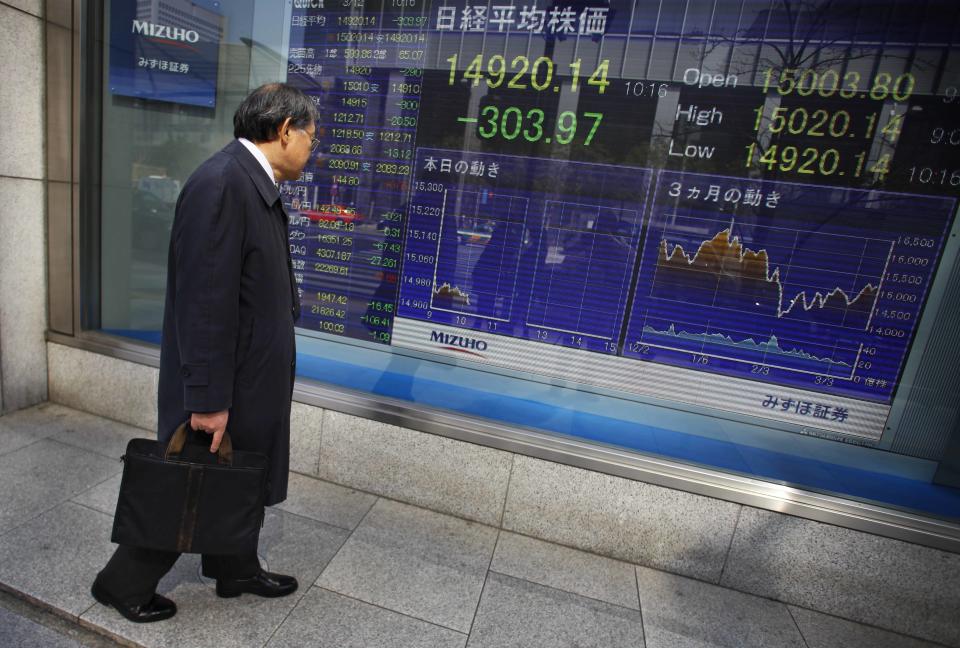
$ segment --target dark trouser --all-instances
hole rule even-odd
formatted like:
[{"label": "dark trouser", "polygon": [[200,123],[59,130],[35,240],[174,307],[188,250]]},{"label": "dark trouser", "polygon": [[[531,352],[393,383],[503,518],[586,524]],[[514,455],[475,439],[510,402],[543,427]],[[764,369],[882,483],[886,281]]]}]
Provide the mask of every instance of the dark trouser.
[{"label": "dark trouser", "polygon": [[[161,578],[172,568],[181,553],[146,549],[119,545],[109,562],[96,578],[99,584],[113,596],[131,605],[140,605],[149,602],[153,595]],[[208,578],[225,579],[247,578],[256,574],[260,568],[259,561],[255,552],[249,555],[229,556],[202,556],[202,574]]]}]

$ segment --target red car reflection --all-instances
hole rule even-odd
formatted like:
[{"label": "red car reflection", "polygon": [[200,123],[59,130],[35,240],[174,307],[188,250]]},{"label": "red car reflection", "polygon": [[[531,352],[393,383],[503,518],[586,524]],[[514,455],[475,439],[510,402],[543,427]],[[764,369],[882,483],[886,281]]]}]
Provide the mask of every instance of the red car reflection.
[{"label": "red car reflection", "polygon": [[361,214],[357,212],[356,208],[342,205],[332,204],[322,204],[316,206],[316,209],[300,209],[300,215],[308,217],[313,222],[326,221],[359,222],[362,218]]}]

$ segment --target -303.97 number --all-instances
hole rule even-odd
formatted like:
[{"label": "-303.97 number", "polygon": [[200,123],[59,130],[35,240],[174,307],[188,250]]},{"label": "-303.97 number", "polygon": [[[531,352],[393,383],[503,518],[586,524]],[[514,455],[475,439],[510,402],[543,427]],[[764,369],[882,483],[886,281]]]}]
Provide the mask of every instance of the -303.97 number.
[{"label": "-303.97 number", "polygon": [[[499,137],[508,140],[514,140],[521,137],[529,142],[559,143],[563,145],[570,144],[577,135],[579,125],[578,114],[572,111],[564,111],[560,113],[552,127],[546,123],[547,119],[544,110],[537,108],[531,108],[524,113],[521,108],[514,106],[508,107],[502,110],[493,104],[480,109],[480,118],[459,117],[458,121],[469,123],[477,123],[477,131],[481,138],[490,139]],[[590,145],[603,118],[603,113],[583,112],[581,117],[592,122],[583,142],[584,147]]]}]

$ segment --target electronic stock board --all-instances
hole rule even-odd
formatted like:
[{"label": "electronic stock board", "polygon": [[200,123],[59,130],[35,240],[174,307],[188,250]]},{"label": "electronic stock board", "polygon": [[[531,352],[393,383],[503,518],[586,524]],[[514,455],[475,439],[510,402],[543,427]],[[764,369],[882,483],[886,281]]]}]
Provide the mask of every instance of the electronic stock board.
[{"label": "electronic stock board", "polygon": [[282,193],[290,218],[290,250],[304,310],[299,327],[319,333],[422,351],[595,387],[777,421],[823,436],[866,443],[880,440],[953,220],[960,183],[960,48],[960,23],[951,2],[781,0],[595,1],[447,4],[425,0],[299,0],[292,3],[287,80],[311,96],[320,110],[321,154]]}]

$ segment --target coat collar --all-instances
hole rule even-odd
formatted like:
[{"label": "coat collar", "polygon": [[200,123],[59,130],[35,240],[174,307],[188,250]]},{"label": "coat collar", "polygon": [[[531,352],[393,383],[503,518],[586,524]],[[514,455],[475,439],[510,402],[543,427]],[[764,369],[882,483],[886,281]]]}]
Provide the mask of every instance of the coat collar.
[{"label": "coat collar", "polygon": [[280,197],[279,191],[276,185],[267,178],[259,161],[237,140],[233,140],[222,151],[235,157],[250,177],[268,207],[273,205]]}]

